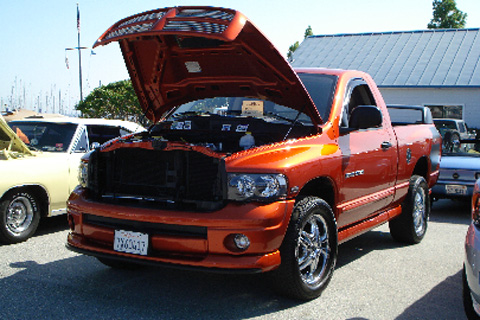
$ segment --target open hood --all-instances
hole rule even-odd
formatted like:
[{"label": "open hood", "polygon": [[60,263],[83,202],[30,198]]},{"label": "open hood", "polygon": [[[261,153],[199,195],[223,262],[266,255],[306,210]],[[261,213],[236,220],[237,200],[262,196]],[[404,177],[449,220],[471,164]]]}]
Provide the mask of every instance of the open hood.
[{"label": "open hood", "polygon": [[0,114],[0,159],[6,159],[22,157],[24,155],[31,155],[33,154],[30,150],[14,131],[10,128],[2,116]]},{"label": "open hood", "polygon": [[299,110],[310,116],[315,124],[320,124],[322,120],[304,86],[289,64],[264,35],[241,13],[230,9],[207,7],[172,7],[141,13],[121,20],[108,29],[95,43],[94,47],[115,41],[119,42],[132,82],[138,96],[142,108],[148,118],[155,122],[159,121],[166,112],[179,105],[194,100],[219,96],[241,96],[262,98]]}]

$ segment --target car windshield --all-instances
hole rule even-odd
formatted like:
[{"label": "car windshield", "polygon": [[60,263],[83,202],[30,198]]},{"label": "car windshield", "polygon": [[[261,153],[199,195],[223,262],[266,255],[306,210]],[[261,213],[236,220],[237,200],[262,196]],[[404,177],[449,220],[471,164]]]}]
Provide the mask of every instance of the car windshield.
[{"label": "car windshield", "polygon": [[21,121],[13,121],[8,123],[12,129],[26,145],[32,147],[33,149],[51,152],[66,152],[71,142],[77,126],[76,124],[66,123],[57,123]]},{"label": "car windshield", "polygon": [[270,101],[252,98],[238,97],[217,97],[213,98],[202,99],[186,103],[180,106],[171,114],[166,119],[173,121],[175,126],[175,122],[186,117],[197,116],[202,116],[217,115],[227,117],[248,117],[257,118],[270,123],[296,124],[307,125],[312,125],[312,121],[309,116],[295,109],[280,105]]},{"label": "car windshield", "polygon": [[442,151],[443,155],[466,155],[474,157],[480,157],[480,140],[458,140],[448,141],[444,139],[443,143],[443,147]]}]

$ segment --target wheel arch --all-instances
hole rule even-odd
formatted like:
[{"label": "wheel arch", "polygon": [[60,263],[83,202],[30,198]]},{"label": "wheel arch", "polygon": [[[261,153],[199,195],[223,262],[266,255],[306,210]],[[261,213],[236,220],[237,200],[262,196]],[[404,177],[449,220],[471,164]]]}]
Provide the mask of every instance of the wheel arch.
[{"label": "wheel arch", "polygon": [[48,193],[45,188],[39,185],[20,185],[12,187],[4,193],[0,199],[2,201],[9,195],[16,192],[27,192],[34,196],[37,201],[40,208],[41,217],[46,217],[49,213],[49,197]]},{"label": "wheel arch", "polygon": [[326,201],[330,206],[335,213],[335,197],[336,191],[335,193],[336,188],[334,182],[328,177],[318,177],[311,180],[305,184],[298,194],[297,199],[301,199],[308,196],[315,196],[320,198]]},{"label": "wheel arch", "polygon": [[425,156],[419,159],[416,164],[413,171],[411,176],[416,175],[422,176],[427,182],[428,183],[430,177],[428,173],[430,172],[430,163],[429,159]]}]

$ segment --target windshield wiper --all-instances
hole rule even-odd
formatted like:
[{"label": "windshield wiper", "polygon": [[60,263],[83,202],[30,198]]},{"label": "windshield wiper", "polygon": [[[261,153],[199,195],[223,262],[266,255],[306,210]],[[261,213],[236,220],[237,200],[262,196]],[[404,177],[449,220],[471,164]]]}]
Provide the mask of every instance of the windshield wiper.
[{"label": "windshield wiper", "polygon": [[302,125],[303,125],[302,123],[297,121],[298,117],[298,114],[296,118],[292,120],[292,119],[285,117],[282,116],[272,112],[265,112],[265,114],[273,117],[279,120],[283,120],[288,122],[289,123],[293,124],[298,123]]}]

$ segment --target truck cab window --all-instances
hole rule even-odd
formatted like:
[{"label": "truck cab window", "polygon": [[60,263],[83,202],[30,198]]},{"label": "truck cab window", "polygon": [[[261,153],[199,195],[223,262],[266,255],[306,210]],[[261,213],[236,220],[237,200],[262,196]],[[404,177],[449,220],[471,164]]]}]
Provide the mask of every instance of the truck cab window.
[{"label": "truck cab window", "polygon": [[350,94],[346,96],[345,102],[342,113],[341,126],[343,128],[348,128],[349,119],[352,112],[357,106],[362,105],[376,105],[376,103],[372,93],[367,84],[362,81],[354,81],[361,84],[354,85],[352,89]]}]

